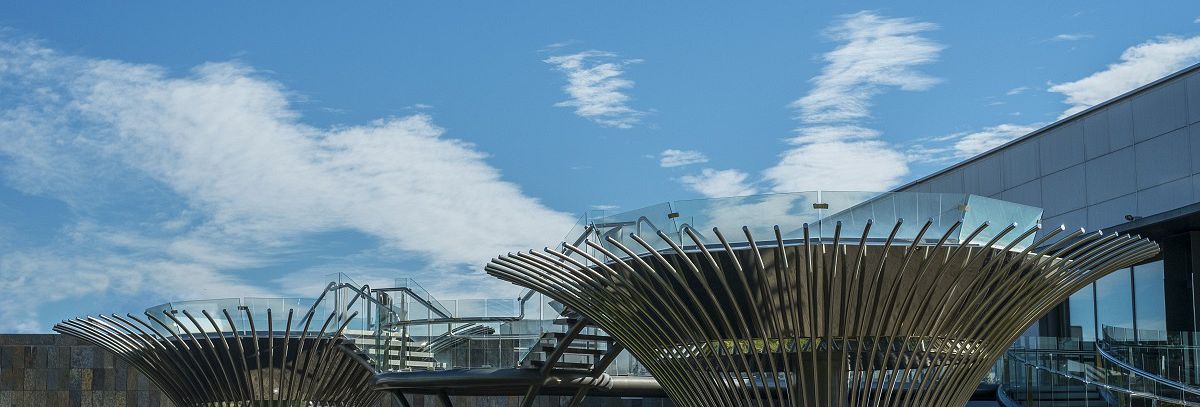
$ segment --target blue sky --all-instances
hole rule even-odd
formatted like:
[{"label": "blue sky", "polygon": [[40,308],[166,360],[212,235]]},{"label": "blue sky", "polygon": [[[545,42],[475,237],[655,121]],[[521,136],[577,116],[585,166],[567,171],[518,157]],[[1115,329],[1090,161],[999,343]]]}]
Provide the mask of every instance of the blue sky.
[{"label": "blue sky", "polygon": [[632,208],[671,199],[817,189],[880,190],[895,187],[1200,60],[1200,3],[1020,2],[984,5],[948,1],[901,5],[884,2],[825,2],[820,4],[620,3],[295,4],[278,2],[181,4],[9,3],[0,7],[0,294],[0,331],[47,331],[55,321],[78,314],[135,310],[172,299],[251,296],[311,296],[326,274],[343,271],[363,282],[384,284],[394,277],[413,277],[444,297],[509,296],[518,290],[485,277],[478,266],[497,253],[555,243],[580,213],[593,208]]}]

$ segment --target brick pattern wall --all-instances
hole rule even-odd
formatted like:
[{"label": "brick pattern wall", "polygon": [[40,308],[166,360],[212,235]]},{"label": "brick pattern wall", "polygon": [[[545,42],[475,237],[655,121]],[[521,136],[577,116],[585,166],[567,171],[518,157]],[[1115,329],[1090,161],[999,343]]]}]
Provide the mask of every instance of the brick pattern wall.
[{"label": "brick pattern wall", "polygon": [[[82,342],[72,337],[54,334],[0,334],[0,407],[175,407],[148,378],[105,350]],[[631,399],[590,397],[582,405],[586,407],[674,407],[667,399]],[[455,407],[514,407],[520,405],[520,397],[452,397]],[[570,397],[543,396],[535,403],[536,407],[564,406]],[[413,407],[439,407],[435,396],[408,396]],[[400,407],[390,396],[381,402],[381,407]]]}]

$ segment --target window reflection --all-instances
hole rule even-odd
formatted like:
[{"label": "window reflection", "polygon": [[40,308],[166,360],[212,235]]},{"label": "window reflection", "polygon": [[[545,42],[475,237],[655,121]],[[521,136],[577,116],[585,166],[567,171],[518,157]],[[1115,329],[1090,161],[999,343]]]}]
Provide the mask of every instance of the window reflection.
[{"label": "window reflection", "polygon": [[1166,339],[1164,272],[1162,261],[1158,261],[1133,267],[1133,274],[1136,306],[1135,311],[1139,340],[1146,341],[1160,341]]},{"label": "window reflection", "polygon": [[1094,298],[1092,284],[1080,290],[1069,297],[1068,303],[1070,332],[1068,333],[1071,337],[1080,339],[1084,341],[1095,341],[1096,337]]},{"label": "window reflection", "polygon": [[1095,284],[1096,307],[1099,325],[1104,335],[1117,340],[1133,340],[1134,319],[1132,297],[1131,276],[1130,269],[1120,269],[1098,280]]}]

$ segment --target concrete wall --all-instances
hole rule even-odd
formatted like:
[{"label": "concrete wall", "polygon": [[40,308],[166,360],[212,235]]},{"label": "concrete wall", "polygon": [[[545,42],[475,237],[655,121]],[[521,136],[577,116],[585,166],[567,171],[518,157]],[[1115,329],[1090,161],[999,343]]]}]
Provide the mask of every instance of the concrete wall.
[{"label": "concrete wall", "polygon": [[971,193],[1044,208],[1044,224],[1102,229],[1126,222],[1125,215],[1148,216],[1200,202],[1200,68],[1194,67],[1041,130],[1027,137],[901,188],[906,191]]}]

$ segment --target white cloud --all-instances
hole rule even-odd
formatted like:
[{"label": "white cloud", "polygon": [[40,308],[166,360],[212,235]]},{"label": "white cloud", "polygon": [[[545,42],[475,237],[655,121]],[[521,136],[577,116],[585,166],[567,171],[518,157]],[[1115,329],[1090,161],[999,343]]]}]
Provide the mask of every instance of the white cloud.
[{"label": "white cloud", "polygon": [[708,158],[703,153],[692,150],[687,150],[667,149],[660,153],[660,166],[666,168],[684,166],[708,162]]},{"label": "white cloud", "polygon": [[[1120,57],[1120,61],[1109,65],[1105,69],[1078,80],[1052,85],[1047,90],[1065,95],[1065,102],[1072,105],[1058,117],[1061,119],[1118,96],[1200,61],[1200,36],[1186,38],[1176,37],[1162,37],[1127,48]],[[926,140],[931,144],[919,143],[910,147],[906,153],[912,161],[942,164],[975,156],[1011,140],[1032,132],[1042,125],[1036,124],[1003,124],[986,128],[973,132],[958,133]],[[1013,116],[1020,116],[1019,112],[1014,112]]]},{"label": "white cloud", "polygon": [[806,143],[784,152],[779,163],[765,171],[765,176],[774,183],[774,191],[781,192],[819,190],[858,191],[884,191],[899,183],[908,172],[905,155],[876,139],[863,141]]},{"label": "white cloud", "polygon": [[698,174],[681,176],[678,180],[688,188],[707,197],[725,197],[751,195],[757,193],[756,189],[747,183],[748,174],[735,169],[719,170],[705,168]]},{"label": "white cloud", "polygon": [[553,56],[544,60],[566,74],[568,83],[562,88],[570,97],[568,101],[558,102],[556,106],[574,108],[577,115],[607,127],[630,128],[639,123],[644,112],[631,108],[627,103],[631,98],[625,92],[635,86],[633,81],[622,77],[625,67],[630,64],[641,62],[641,60],[619,60],[615,53],[593,50],[573,54]]},{"label": "white cloud", "polygon": [[1020,94],[1026,92],[1030,88],[1025,86],[1021,86],[1019,87],[1013,88],[1006,92],[1006,95],[1011,96]]},{"label": "white cloud", "polygon": [[1017,138],[1035,131],[1040,125],[1001,124],[976,131],[958,133],[926,140],[933,143],[930,147],[921,142],[911,147],[907,152],[910,161],[940,164],[944,164],[972,157],[992,149]]},{"label": "white cloud", "polygon": [[1063,34],[1059,34],[1049,39],[1050,41],[1061,42],[1077,41],[1089,39],[1094,38],[1094,36],[1090,34],[1080,33],[1065,33]]},{"label": "white cloud", "polygon": [[[934,62],[944,46],[921,35],[938,27],[934,24],[903,18],[891,18],[865,11],[843,17],[825,33],[841,45],[822,56],[827,65],[812,79],[813,89],[790,105],[798,110],[797,118],[801,124],[794,137],[787,140],[792,147],[780,154],[780,162],[763,171],[764,180],[770,184],[773,192],[818,190],[886,190],[898,183],[908,172],[907,157],[880,139],[882,133],[862,123],[869,118],[872,98],[889,88],[913,91],[925,90],[940,82],[938,78],[919,72],[916,67]],[[705,169],[699,174],[678,178],[686,187],[709,197],[752,194],[758,190],[747,181],[748,175],[741,171]]]},{"label": "white cloud", "polygon": [[[0,41],[0,162],[5,182],[29,194],[50,196],[68,203],[85,221],[103,224],[95,228],[74,228],[53,247],[36,247],[0,254],[0,276],[6,293],[30,292],[34,278],[81,279],[66,295],[88,304],[117,291],[113,282],[145,281],[135,289],[197,295],[188,284],[230,285],[220,296],[255,295],[274,291],[242,280],[234,271],[286,251],[311,234],[347,230],[377,238],[386,252],[401,253],[440,268],[475,266],[502,252],[550,244],[572,225],[571,216],[549,209],[503,178],[471,143],[447,137],[429,116],[421,114],[335,128],[320,128],[305,124],[293,107],[290,91],[247,66],[234,63],[205,63],[185,75],[172,75],[161,67],[62,55],[35,43]],[[0,303],[0,326],[35,321],[40,306],[69,297],[15,294]],[[162,222],[111,222],[109,201],[119,202],[120,218],[158,217]],[[88,243],[89,251],[76,251],[70,239]],[[161,287],[174,278],[179,291]],[[164,213],[136,212],[147,207]]]},{"label": "white cloud", "polygon": [[1200,36],[1184,38],[1169,36],[1155,39],[1128,48],[1121,54],[1119,62],[1111,64],[1105,69],[1075,81],[1051,85],[1049,91],[1066,95],[1065,102],[1072,106],[1059,117],[1065,117],[1079,112],[1089,107],[1151,82],[1185,67],[1200,61]]},{"label": "white cloud", "polygon": [[815,86],[807,95],[793,102],[793,106],[800,109],[800,119],[806,123],[832,123],[868,118],[872,98],[886,87],[894,87],[911,91],[925,90],[938,83],[939,79],[914,70],[914,67],[934,62],[943,46],[918,34],[937,28],[935,24],[914,21],[906,18],[890,18],[864,11],[846,17],[826,32],[829,37],[843,44],[822,57],[828,63],[819,75],[811,80]]},{"label": "white cloud", "polygon": [[989,127],[976,132],[965,134],[954,143],[955,156],[959,158],[968,158],[992,149],[1019,137],[1032,132],[1038,128],[1036,126],[1026,125],[1002,124],[997,126]]},{"label": "white cloud", "polygon": [[798,119],[802,122],[796,136],[788,140],[794,147],[782,153],[780,162],[763,173],[776,192],[824,189],[843,190],[885,190],[897,184],[908,172],[905,155],[880,140],[881,132],[864,126],[863,121],[869,118],[872,98],[890,87],[913,91],[925,90],[939,83],[939,79],[918,71],[916,67],[934,62],[944,46],[921,35],[938,27],[934,24],[903,18],[892,18],[866,11],[846,16],[826,32],[828,36],[842,44],[822,57],[828,63],[812,81],[814,88],[791,105],[799,109]]}]

